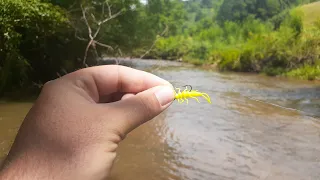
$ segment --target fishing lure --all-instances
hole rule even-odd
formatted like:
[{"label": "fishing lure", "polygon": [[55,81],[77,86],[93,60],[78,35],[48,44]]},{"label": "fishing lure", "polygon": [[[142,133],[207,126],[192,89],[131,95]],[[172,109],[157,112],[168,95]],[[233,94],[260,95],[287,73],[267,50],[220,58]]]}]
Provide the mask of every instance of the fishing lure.
[{"label": "fishing lure", "polygon": [[[211,104],[211,100],[209,95],[205,93],[200,92],[196,90],[192,90],[192,86],[190,85],[185,85],[186,89],[181,92],[181,89],[179,88],[175,88],[179,91],[177,92],[179,93],[175,92],[175,99],[177,99],[179,103],[183,103],[185,100],[188,105],[188,101],[189,102],[187,98],[191,98],[196,99],[197,102],[200,103],[199,99],[196,97],[203,97],[205,99]],[[190,87],[190,89],[187,88]]]}]

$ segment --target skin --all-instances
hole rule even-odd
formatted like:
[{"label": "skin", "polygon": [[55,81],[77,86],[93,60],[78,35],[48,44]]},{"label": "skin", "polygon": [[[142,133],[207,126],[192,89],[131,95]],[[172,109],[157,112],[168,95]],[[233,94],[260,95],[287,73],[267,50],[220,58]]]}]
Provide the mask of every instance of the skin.
[{"label": "skin", "polygon": [[174,99],[174,91],[170,83],[154,75],[141,71],[121,66],[109,65],[82,69],[45,84],[38,98],[24,120],[0,174],[0,180],[59,180],[100,180],[108,177],[112,167],[118,145],[126,136],[129,132],[158,115],[170,105]]}]

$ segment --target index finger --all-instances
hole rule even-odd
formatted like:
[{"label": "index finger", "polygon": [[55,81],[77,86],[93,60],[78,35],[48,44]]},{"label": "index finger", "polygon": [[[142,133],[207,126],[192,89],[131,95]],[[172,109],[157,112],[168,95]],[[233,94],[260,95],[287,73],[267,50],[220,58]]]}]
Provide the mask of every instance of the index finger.
[{"label": "index finger", "polygon": [[90,95],[92,99],[98,102],[101,96],[102,97],[116,92],[131,93],[135,94],[156,86],[163,85],[170,85],[169,82],[161,78],[150,73],[123,66],[117,65],[107,65],[103,66],[99,66],[87,68],[83,69],[67,75],[76,85],[82,88]]}]

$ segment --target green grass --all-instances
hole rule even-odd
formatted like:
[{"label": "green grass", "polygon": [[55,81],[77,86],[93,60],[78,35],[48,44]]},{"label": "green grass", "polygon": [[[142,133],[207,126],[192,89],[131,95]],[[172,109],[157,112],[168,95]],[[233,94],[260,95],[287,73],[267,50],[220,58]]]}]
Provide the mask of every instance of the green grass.
[{"label": "green grass", "polygon": [[301,7],[304,13],[304,27],[311,27],[316,21],[320,19],[320,1],[316,2],[304,5]]}]

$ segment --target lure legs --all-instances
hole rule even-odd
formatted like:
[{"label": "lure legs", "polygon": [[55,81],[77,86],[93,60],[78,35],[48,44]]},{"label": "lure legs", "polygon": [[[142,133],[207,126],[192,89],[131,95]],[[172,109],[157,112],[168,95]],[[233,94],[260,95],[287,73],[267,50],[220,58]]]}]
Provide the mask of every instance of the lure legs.
[{"label": "lure legs", "polygon": [[200,103],[199,99],[195,97],[191,97],[195,99],[196,99],[197,102]]}]

